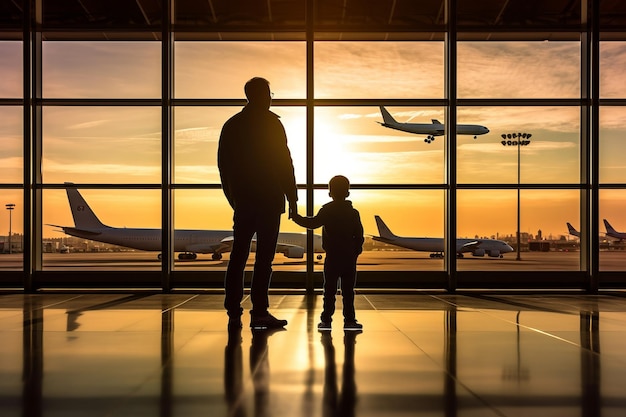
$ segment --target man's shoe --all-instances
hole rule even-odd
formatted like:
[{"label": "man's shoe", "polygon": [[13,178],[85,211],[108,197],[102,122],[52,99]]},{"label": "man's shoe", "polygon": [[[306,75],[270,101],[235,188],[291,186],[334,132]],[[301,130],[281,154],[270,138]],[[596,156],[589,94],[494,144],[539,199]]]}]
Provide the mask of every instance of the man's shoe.
[{"label": "man's shoe", "polygon": [[348,321],[344,323],[344,330],[347,331],[362,331],[363,327],[364,326],[355,320],[353,321]]},{"label": "man's shoe", "polygon": [[265,315],[267,316],[259,317],[252,317],[251,320],[250,327],[255,330],[259,330],[274,329],[281,328],[287,325],[287,320],[281,320],[276,318],[270,314]]},{"label": "man's shoe", "polygon": [[331,323],[329,322],[321,321],[318,325],[318,331],[331,331],[332,329]]}]

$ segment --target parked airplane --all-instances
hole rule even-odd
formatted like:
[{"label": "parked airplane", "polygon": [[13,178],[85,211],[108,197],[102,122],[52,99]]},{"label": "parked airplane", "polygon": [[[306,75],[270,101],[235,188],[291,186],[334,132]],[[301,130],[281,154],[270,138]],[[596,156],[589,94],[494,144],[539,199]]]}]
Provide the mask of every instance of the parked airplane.
[{"label": "parked airplane", "polygon": [[580,232],[575,229],[569,222],[565,223],[567,224],[569,234],[573,236],[581,238],[580,237]]},{"label": "parked airplane", "polygon": [[[69,235],[90,240],[146,251],[161,251],[161,229],[133,228],[118,228],[105,225],[101,222],[76,188],[67,187],[66,190],[75,225],[74,227],[54,225],[49,225],[61,228],[63,232]],[[174,251],[179,252],[178,259],[183,260],[196,259],[197,253],[206,254],[211,253],[214,261],[222,258],[222,254],[231,250],[233,238],[232,230],[174,230]],[[303,258],[306,246],[306,233],[295,233],[281,232],[278,239],[277,252],[282,253],[289,258]],[[314,235],[314,252],[319,253],[323,252],[320,235]],[[253,239],[252,249],[254,252],[255,244]],[[321,260],[321,254],[316,257]],[[158,254],[159,260],[162,254]]]},{"label": "parked airplane", "polygon": [[606,236],[621,241],[626,239],[626,232],[620,232],[616,231],[606,219],[603,219],[604,224],[606,228]]},{"label": "parked airplane", "polygon": [[[390,113],[386,110],[384,106],[379,106],[384,122],[377,122],[385,127],[415,134],[424,134],[429,135],[423,140],[427,143],[431,143],[436,137],[444,134],[445,130],[444,125],[434,118],[431,124],[423,123],[401,123],[396,121]],[[462,135],[473,135],[475,140],[478,135],[489,133],[489,128],[480,125],[460,124],[457,127],[457,134]]]},{"label": "parked airplane", "polygon": [[[400,237],[393,234],[389,228],[379,216],[375,214],[375,218],[380,236],[373,236],[374,240],[418,251],[431,252],[430,257],[435,258],[443,257],[444,247],[444,238],[420,237]],[[485,254],[491,257],[498,257],[503,258],[504,253],[514,252],[514,249],[504,241],[489,239],[467,239],[457,238],[456,243],[457,258],[463,258],[463,253],[470,253],[474,256],[484,256]]]}]

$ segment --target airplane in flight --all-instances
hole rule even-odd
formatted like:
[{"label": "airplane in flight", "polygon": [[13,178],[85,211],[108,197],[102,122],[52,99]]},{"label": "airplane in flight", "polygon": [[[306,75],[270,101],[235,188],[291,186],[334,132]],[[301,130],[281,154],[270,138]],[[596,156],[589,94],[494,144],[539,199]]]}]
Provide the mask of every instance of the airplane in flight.
[{"label": "airplane in flight", "polygon": [[[108,226],[102,223],[77,189],[72,187],[70,182],[66,191],[74,222],[74,227],[48,224],[49,226],[58,227],[65,233],[69,235],[90,240],[146,251],[161,251],[161,229],[135,228],[120,228]],[[233,232],[229,230],[198,230],[183,229],[174,231],[174,252],[178,252],[178,260],[192,260],[197,258],[197,254],[212,254],[212,260],[220,260],[224,252],[230,252],[233,240]],[[276,252],[281,253],[288,258],[303,258],[306,246],[306,233],[280,232]],[[323,253],[321,235],[314,234],[314,253]],[[253,239],[252,250],[255,251],[255,239]],[[318,254],[317,259],[321,259],[322,255]],[[157,258],[161,259],[160,252]]]},{"label": "airplane in flight", "polygon": [[616,231],[606,219],[603,219],[604,224],[606,228],[606,236],[621,241],[626,239],[626,232],[620,232]]},{"label": "airplane in flight", "polygon": [[[385,127],[410,133],[428,135],[424,140],[426,143],[430,143],[435,140],[435,137],[444,135],[445,131],[444,125],[435,119],[431,119],[432,123],[401,123],[396,121],[390,113],[386,110],[384,106],[379,106],[384,122],[376,122]],[[478,135],[483,135],[489,133],[489,129],[485,126],[468,124],[457,124],[457,134],[462,135],[473,135],[475,140]]]},{"label": "airplane in flight", "polygon": [[[444,238],[422,237],[401,237],[393,234],[389,228],[384,222],[380,216],[374,215],[380,236],[373,236],[373,240],[418,251],[431,252],[430,258],[439,258],[443,257],[444,247]],[[463,258],[465,253],[470,253],[474,256],[481,257],[485,255],[502,258],[504,253],[514,252],[513,248],[505,242],[500,240],[486,239],[475,239],[457,238],[456,243],[456,248],[457,258]]]}]

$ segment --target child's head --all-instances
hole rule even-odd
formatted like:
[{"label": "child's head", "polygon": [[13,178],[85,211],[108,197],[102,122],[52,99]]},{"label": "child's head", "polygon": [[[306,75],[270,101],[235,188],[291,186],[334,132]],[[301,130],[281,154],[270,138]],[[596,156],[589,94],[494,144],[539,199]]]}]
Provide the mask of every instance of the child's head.
[{"label": "child's head", "polygon": [[332,178],[329,182],[329,195],[335,200],[341,200],[347,198],[349,195],[349,189],[350,185],[349,181],[346,177],[341,175],[337,175]]}]

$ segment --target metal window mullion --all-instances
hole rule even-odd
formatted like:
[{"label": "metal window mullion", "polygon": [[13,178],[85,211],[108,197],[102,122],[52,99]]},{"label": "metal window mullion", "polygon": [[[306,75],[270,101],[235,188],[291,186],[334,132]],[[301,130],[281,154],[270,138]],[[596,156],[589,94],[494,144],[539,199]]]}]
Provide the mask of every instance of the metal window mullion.
[{"label": "metal window mullion", "polygon": [[599,254],[600,246],[599,237],[600,233],[599,226],[599,166],[600,162],[599,153],[599,118],[600,76],[600,57],[599,53],[600,41],[599,18],[600,11],[599,0],[588,0],[591,4],[591,52],[590,56],[591,62],[591,74],[589,74],[591,86],[591,129],[590,133],[591,163],[591,183],[589,227],[588,239],[591,255],[591,267],[589,273],[588,291],[593,292],[597,292],[599,287]]},{"label": "metal window mullion", "polygon": [[457,0],[446,0],[445,7],[446,28],[445,49],[445,97],[448,103],[445,119],[446,140],[445,147],[445,157],[446,181],[448,186],[445,196],[445,252],[444,261],[448,279],[447,286],[448,292],[455,292],[457,287],[456,241],[457,229],[457,157],[456,153],[457,141],[456,133],[457,107],[457,37],[456,12]]},{"label": "metal window mullion", "polygon": [[161,221],[162,242],[161,249],[161,283],[162,291],[167,292],[172,290],[171,275],[174,263],[174,247],[172,187],[173,143],[173,110],[171,105],[173,94],[173,35],[171,29],[171,23],[173,15],[173,0],[166,0],[163,7],[162,28],[162,98],[161,102],[162,118],[162,145],[161,156],[162,160],[161,201],[162,216]]},{"label": "metal window mullion", "polygon": [[[313,215],[314,205],[314,111],[314,44],[315,0],[307,0],[306,3],[306,213],[308,216]],[[313,230],[307,230],[307,248],[306,271],[306,293],[310,295],[314,294],[314,249]]]}]

